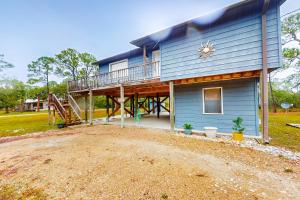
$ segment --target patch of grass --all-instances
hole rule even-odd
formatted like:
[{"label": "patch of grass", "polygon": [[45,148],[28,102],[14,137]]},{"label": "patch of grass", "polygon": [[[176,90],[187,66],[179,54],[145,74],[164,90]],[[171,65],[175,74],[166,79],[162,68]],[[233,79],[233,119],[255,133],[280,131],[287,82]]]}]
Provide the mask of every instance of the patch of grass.
[{"label": "patch of grass", "polygon": [[300,151],[300,129],[298,128],[291,127],[286,125],[286,123],[296,123],[300,124],[300,112],[290,112],[286,114],[284,113],[270,113],[269,116],[269,129],[270,137],[272,138],[271,143],[271,145],[280,146],[289,149],[293,151]]},{"label": "patch of grass", "polygon": [[287,168],[283,170],[285,171],[283,172],[288,173],[293,173],[293,170],[289,168]]},{"label": "patch of grass", "polygon": [[2,185],[4,186],[0,186],[0,199],[3,200],[14,200],[16,199],[21,200],[25,200],[29,199],[34,200],[43,200],[47,199],[47,196],[42,189],[37,188],[23,187],[18,187],[11,185]]},{"label": "patch of grass", "polygon": [[162,199],[168,199],[168,195],[165,193],[164,192],[161,196]]},{"label": "patch of grass", "polygon": [[[0,137],[12,136],[16,136],[23,135],[29,133],[45,131],[53,129],[57,129],[57,127],[52,125],[48,126],[48,116],[47,111],[43,111],[39,113],[35,112],[27,112],[21,113],[15,112],[11,112],[7,114],[1,113],[0,116]],[[106,110],[104,109],[96,109],[94,113],[93,114],[93,118],[98,118],[107,116],[106,115]],[[58,115],[56,115],[58,120]]]}]

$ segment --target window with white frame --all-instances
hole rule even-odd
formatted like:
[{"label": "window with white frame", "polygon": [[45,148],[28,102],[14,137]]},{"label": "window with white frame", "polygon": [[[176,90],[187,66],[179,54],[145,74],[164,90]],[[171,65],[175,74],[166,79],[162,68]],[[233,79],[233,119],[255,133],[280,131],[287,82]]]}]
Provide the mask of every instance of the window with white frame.
[{"label": "window with white frame", "polygon": [[222,87],[215,87],[213,88],[203,88],[203,113],[206,114],[223,114],[223,100]]}]

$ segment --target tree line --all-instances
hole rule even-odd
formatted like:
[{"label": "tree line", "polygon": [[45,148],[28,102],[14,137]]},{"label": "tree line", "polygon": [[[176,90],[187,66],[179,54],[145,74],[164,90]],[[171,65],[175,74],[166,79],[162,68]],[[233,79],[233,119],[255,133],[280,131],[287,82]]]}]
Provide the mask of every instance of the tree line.
[{"label": "tree line", "polygon": [[[75,80],[97,74],[97,66],[92,64],[97,61],[94,55],[85,52],[81,53],[74,49],[69,48],[64,50],[52,57],[48,56],[43,56],[32,62],[27,66],[28,75],[27,73],[28,80],[27,83],[13,79],[1,78],[0,85],[0,109],[4,108],[8,113],[9,109],[13,109],[18,105],[22,104],[27,99],[35,99],[38,97],[43,100],[46,100],[48,95],[50,92],[55,93],[59,98],[64,98],[67,91],[67,80]],[[0,75],[5,69],[14,67],[12,64],[4,60],[4,55],[0,55]],[[61,77],[63,81],[58,84],[55,80],[59,77]]]}]

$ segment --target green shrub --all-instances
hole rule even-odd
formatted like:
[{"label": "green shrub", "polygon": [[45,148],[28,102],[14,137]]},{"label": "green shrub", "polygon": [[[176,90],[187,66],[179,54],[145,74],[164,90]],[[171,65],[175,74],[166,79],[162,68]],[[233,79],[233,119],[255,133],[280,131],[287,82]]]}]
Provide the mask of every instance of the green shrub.
[{"label": "green shrub", "polygon": [[238,132],[238,133],[243,134],[244,130],[246,129],[242,127],[242,125],[243,119],[241,117],[237,117],[237,118],[233,120],[233,124],[234,123],[232,130],[233,128],[233,131]]}]

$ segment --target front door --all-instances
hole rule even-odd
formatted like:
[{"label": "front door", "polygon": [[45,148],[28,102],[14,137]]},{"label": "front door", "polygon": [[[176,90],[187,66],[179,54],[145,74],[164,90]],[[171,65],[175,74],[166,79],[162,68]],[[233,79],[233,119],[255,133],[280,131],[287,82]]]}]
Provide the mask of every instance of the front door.
[{"label": "front door", "polygon": [[154,50],[156,51],[152,51],[152,69],[153,77],[160,77],[160,51],[158,50]]}]

